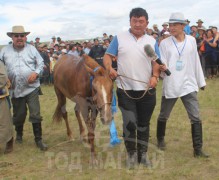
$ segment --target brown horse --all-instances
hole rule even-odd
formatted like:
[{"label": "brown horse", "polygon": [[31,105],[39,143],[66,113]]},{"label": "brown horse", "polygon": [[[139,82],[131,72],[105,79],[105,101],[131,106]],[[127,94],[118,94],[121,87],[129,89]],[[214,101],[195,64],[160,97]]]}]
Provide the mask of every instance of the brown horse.
[{"label": "brown horse", "polygon": [[88,133],[88,141],[91,147],[92,160],[95,160],[94,139],[94,133],[96,121],[97,114],[99,110],[101,120],[103,124],[109,124],[112,119],[111,109],[112,95],[113,83],[108,74],[104,68],[100,66],[89,56],[85,55],[80,59],[74,56],[70,55],[64,55],[58,61],[54,68],[54,87],[58,100],[58,104],[56,108],[55,112],[53,116],[53,121],[60,122],[62,117],[64,118],[66,125],[68,138],[72,138],[72,133],[69,126],[67,113],[66,108],[66,98],[70,99],[76,103],[75,110],[75,114],[77,118],[79,124],[80,136],[84,138],[85,136],[85,130],[82,123],[81,116],[82,116],[84,120],[87,127]]}]

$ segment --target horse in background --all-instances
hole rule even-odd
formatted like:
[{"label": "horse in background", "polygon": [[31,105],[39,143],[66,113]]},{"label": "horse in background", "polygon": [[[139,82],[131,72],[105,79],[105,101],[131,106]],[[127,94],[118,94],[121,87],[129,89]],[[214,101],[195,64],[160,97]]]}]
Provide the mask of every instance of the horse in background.
[{"label": "horse in background", "polygon": [[112,119],[111,105],[112,101],[112,95],[113,83],[105,69],[102,67],[89,56],[85,55],[81,58],[78,58],[72,55],[63,55],[56,64],[54,68],[54,88],[57,96],[58,102],[55,112],[53,116],[53,121],[60,122],[63,117],[66,124],[68,138],[72,138],[72,132],[69,126],[67,113],[66,108],[66,98],[70,99],[76,103],[74,110],[79,124],[80,135],[83,139],[85,136],[85,129],[82,122],[81,115],[87,127],[88,133],[88,141],[90,145],[91,149],[92,163],[95,163],[96,160],[95,155],[94,143],[96,120],[97,115],[99,110],[101,120],[103,124],[109,124]]}]

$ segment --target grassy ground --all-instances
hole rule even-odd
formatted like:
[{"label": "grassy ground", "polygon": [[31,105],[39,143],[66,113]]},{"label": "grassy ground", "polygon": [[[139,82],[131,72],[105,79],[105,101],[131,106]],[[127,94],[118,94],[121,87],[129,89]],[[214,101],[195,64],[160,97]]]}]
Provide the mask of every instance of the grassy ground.
[{"label": "grassy ground", "polygon": [[[44,119],[43,124],[43,138],[50,148],[47,152],[42,152],[35,147],[31,124],[27,120],[24,130],[24,141],[22,145],[15,144],[13,153],[6,155],[0,155],[0,179],[49,179],[96,179],[137,179],[167,179],[165,180],[177,179],[206,180],[219,179],[219,143],[218,139],[219,133],[219,125],[218,121],[219,113],[219,78],[212,80],[207,80],[207,86],[205,91],[200,91],[199,95],[201,115],[203,120],[204,142],[204,150],[211,154],[210,158],[206,160],[193,158],[193,155],[190,125],[186,112],[180,100],[176,104],[167,125],[166,139],[167,145],[167,149],[164,153],[156,148],[156,119],[158,115],[160,107],[161,87],[161,81],[157,89],[157,105],[151,120],[151,127],[149,151],[149,156],[154,165],[153,169],[147,169],[140,166],[138,169],[130,171],[125,169],[125,151],[123,143],[117,147],[109,148],[109,136],[108,127],[102,125],[97,118],[96,137],[96,142],[97,158],[99,162],[98,166],[92,167],[89,162],[90,161],[89,148],[86,144],[82,144],[79,139],[79,132],[77,122],[73,112],[74,104],[68,100],[67,107],[70,119],[70,125],[73,131],[75,141],[68,141],[64,122],[60,124],[52,124],[52,117],[56,104],[56,97],[52,86],[42,86],[44,95],[40,97],[42,115]],[[122,129],[122,123],[121,114],[117,113],[115,118],[118,132],[121,139]]]}]

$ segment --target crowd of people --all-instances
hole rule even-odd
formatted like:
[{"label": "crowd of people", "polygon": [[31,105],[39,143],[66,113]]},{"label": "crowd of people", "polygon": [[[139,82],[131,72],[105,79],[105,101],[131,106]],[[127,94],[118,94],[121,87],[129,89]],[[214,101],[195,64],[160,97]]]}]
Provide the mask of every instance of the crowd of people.
[{"label": "crowd of people", "polygon": [[[212,26],[207,29],[202,25],[203,21],[199,19],[196,26],[189,27],[189,20],[185,20],[183,13],[172,13],[168,22],[162,23],[163,29],[160,31],[155,23],[152,29],[148,28],[148,14],[145,9],[139,8],[133,8],[130,13],[130,29],[114,36],[110,35],[109,38],[105,32],[102,38],[96,38],[90,41],[76,42],[64,41],[59,37],[52,36],[50,43],[41,43],[39,37],[36,37],[35,42],[26,43],[29,32],[26,33],[23,26],[15,26],[6,34],[12,39],[12,43],[5,47],[1,50],[0,59],[6,65],[7,74],[3,67],[1,74],[3,74],[0,90],[6,86],[8,78],[11,84],[10,91],[11,100],[13,108],[13,122],[16,132],[16,142],[22,143],[23,129],[24,124],[27,113],[27,105],[29,110],[29,120],[33,126],[33,130],[37,147],[43,151],[47,149],[47,145],[42,142],[42,134],[39,98],[40,93],[40,84],[48,84],[53,82],[53,70],[56,63],[62,55],[68,54],[80,57],[86,54],[90,56],[102,66],[107,69],[111,78],[116,79],[117,89],[118,105],[122,113],[123,125],[123,136],[126,149],[128,154],[127,165],[130,168],[134,168],[138,164],[142,164],[147,167],[152,166],[147,154],[150,130],[150,120],[156,104],[156,88],[160,75],[163,79],[163,90],[160,114],[157,120],[157,144],[159,149],[165,150],[166,146],[164,139],[166,128],[166,124],[172,110],[178,98],[181,99],[190,119],[194,152],[194,156],[207,158],[209,156],[202,149],[203,142],[202,137],[202,124],[200,120],[197,93],[199,89],[204,90],[206,83],[204,78],[211,78],[216,77],[218,68],[218,48],[219,34],[216,27]],[[163,64],[159,64],[153,61],[145,54],[144,49],[145,44],[149,44],[159,57],[163,60]],[[6,148],[5,152],[11,152],[13,148],[13,137],[10,130],[5,139],[1,140],[6,144]],[[171,77],[164,74],[168,67],[171,72]],[[4,106],[7,101],[0,99],[1,106]],[[8,97],[8,94],[2,92],[3,98]],[[146,85],[133,80],[146,82]],[[6,126],[11,127],[10,122]]]},{"label": "crowd of people", "polygon": [[[29,43],[36,47],[42,56],[44,60],[45,67],[44,68],[44,72],[41,79],[41,83],[50,84],[48,83],[53,83],[53,69],[55,64],[59,57],[65,54],[71,54],[75,56],[80,57],[84,54],[89,55],[102,65],[103,57],[105,52],[113,38],[113,34],[108,36],[105,32],[101,38],[95,38],[92,40],[87,40],[79,42],[70,41],[70,40],[65,41],[58,37],[52,36],[49,43],[40,43],[40,37],[36,37],[35,41],[30,41]],[[219,33],[216,26],[211,26],[207,29],[203,24],[204,22],[199,18],[196,25],[189,26],[190,21],[186,18],[186,24],[184,28],[185,34],[193,36],[196,40],[198,52],[200,57],[202,67],[205,77],[211,79],[216,77],[218,72],[219,62]],[[145,28],[145,33],[155,38],[159,46],[162,40],[170,36],[169,26],[169,22],[163,22],[161,31],[157,24],[153,24],[152,28]]]}]

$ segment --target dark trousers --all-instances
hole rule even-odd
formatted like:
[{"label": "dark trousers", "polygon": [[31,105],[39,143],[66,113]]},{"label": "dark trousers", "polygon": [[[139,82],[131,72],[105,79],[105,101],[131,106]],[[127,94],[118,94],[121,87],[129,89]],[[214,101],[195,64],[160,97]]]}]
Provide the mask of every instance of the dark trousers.
[{"label": "dark trousers", "polygon": [[[149,130],[150,120],[154,109],[156,104],[156,90],[154,89],[150,90],[150,92],[147,92],[144,97],[138,100],[132,99],[127,96],[123,90],[118,88],[117,91],[118,101],[118,105],[122,113],[123,121],[123,132],[124,140],[126,148],[129,153],[136,152],[134,151],[138,150],[138,152],[145,152],[147,151],[149,135]],[[129,90],[127,91],[126,91],[130,96],[135,98],[140,97],[141,97],[144,92],[145,91],[135,91]],[[137,138],[137,143],[136,141]]]},{"label": "dark trousers", "polygon": [[42,118],[40,114],[40,110],[39,95],[39,88],[36,88],[35,90],[28,95],[24,97],[16,98],[12,98],[13,112],[13,122],[15,126],[22,126],[24,123],[26,118],[27,112],[27,107],[28,105],[29,113],[29,121],[33,123],[40,123],[42,120]]}]

